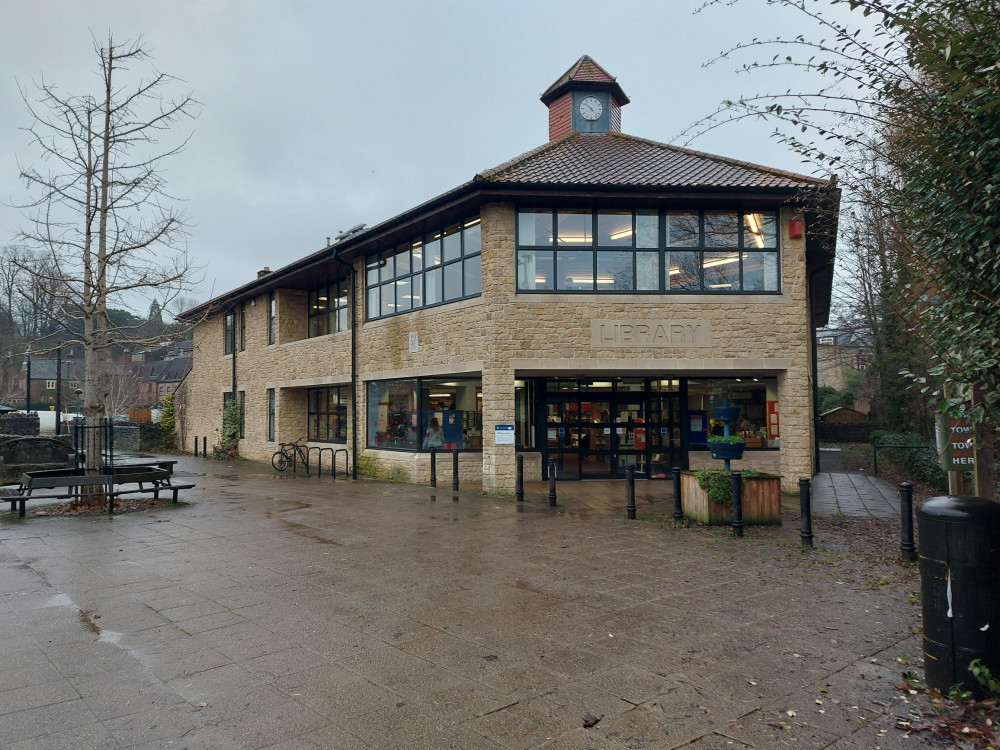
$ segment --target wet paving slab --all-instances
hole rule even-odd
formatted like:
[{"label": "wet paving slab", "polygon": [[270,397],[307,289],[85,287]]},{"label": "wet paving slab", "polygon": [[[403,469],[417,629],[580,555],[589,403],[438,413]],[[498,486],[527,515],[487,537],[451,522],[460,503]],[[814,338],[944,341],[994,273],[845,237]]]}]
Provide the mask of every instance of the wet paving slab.
[{"label": "wet paving slab", "polygon": [[324,748],[569,748],[874,747],[919,746],[918,735],[899,741],[891,716],[901,705],[893,682],[920,650],[914,572],[837,546],[802,551],[794,524],[750,530],[739,540],[726,529],[673,525],[669,483],[650,482],[648,505],[637,496],[640,521],[626,521],[624,510],[590,486],[578,491],[596,498],[574,505],[570,490],[550,509],[544,492],[530,492],[524,504],[462,488],[458,493],[400,484],[279,476],[259,465],[181,458],[177,469],[197,484],[179,506],[117,516],[28,518],[0,515],[0,654],[5,676],[0,695],[0,746],[17,750],[50,747]]}]

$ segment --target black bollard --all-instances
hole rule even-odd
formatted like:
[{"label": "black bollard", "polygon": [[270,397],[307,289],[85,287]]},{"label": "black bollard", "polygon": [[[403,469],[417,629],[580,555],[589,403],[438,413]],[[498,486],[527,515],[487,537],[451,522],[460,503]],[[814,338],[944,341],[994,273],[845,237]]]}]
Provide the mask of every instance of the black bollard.
[{"label": "black bollard", "polygon": [[742,473],[734,470],[731,474],[731,483],[733,510],[733,517],[732,524],[734,536],[741,539],[744,535],[744,527],[742,515]]},{"label": "black bollard", "polygon": [[635,490],[634,467],[629,465],[626,469],[626,486],[627,516],[629,520],[636,520]]},{"label": "black bollard", "polygon": [[556,480],[556,463],[555,459],[550,459],[548,463],[549,477],[549,491],[548,498],[550,507],[557,507]]},{"label": "black bollard", "polygon": [[195,437],[194,442],[194,457],[198,457],[199,453],[198,452],[198,439],[199,438]]},{"label": "black bollard", "polygon": [[917,549],[914,542],[913,521],[912,484],[908,482],[902,482],[899,486],[900,509],[902,522],[901,551],[903,559],[912,561],[917,559]]},{"label": "black bollard", "polygon": [[674,509],[673,515],[675,523],[679,523],[683,521],[683,510],[681,492],[681,467],[673,467],[672,471],[673,475]]},{"label": "black bollard", "polygon": [[516,501],[520,502],[524,502],[524,459],[523,454],[518,454],[516,457]]},{"label": "black bollard", "polygon": [[457,491],[459,488],[459,453],[457,449],[453,453],[453,476],[452,487],[453,491]]},{"label": "black bollard", "polygon": [[807,478],[799,478],[801,527],[800,533],[801,539],[801,544],[803,548],[813,548],[813,538],[811,518],[811,507],[810,480]]},{"label": "black bollard", "polygon": [[436,451],[432,448],[430,451],[430,487],[437,487],[436,460]]},{"label": "black bollard", "polygon": [[203,436],[202,453],[202,457],[207,458],[207,436],[205,436],[204,438]]}]

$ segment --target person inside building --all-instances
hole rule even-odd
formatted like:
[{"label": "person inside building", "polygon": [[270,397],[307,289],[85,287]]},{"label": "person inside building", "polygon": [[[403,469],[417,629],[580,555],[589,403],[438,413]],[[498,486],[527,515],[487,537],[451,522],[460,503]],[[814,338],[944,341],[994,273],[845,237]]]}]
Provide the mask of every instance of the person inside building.
[{"label": "person inside building", "polygon": [[444,433],[437,418],[433,416],[429,422],[429,426],[425,434],[423,445],[423,449],[437,449],[442,447],[444,440]]}]

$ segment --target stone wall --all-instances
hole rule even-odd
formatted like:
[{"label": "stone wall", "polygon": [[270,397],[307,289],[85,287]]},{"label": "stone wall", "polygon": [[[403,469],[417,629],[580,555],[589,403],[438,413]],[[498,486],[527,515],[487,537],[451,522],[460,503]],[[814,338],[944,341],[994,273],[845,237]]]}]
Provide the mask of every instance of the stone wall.
[{"label": "stone wall", "polygon": [[[514,447],[493,445],[494,425],[514,423],[514,377],[595,375],[732,377],[741,374],[776,376],[781,420],[781,450],[748,453],[741,465],[783,475],[786,490],[794,490],[799,476],[812,476],[813,455],[810,350],[812,335],[806,291],[805,242],[788,238],[788,220],[797,214],[783,209],[781,252],[782,293],[770,295],[749,294],[664,296],[515,293],[514,204],[496,203],[482,207],[482,296],[361,324],[358,331],[358,445],[368,464],[413,481],[426,481],[428,456],[365,448],[366,383],[392,377],[467,375],[483,377],[483,454],[462,454],[460,472],[492,489],[512,491],[515,471]],[[238,390],[246,391],[246,437],[239,446],[242,456],[267,461],[280,441],[293,441],[306,433],[305,400],[308,387],[350,384],[350,331],[306,339],[306,294],[296,290],[277,290],[277,344],[267,345],[267,294],[247,303],[247,347],[236,354]],[[194,436],[209,435],[209,446],[219,442],[223,395],[231,389],[232,355],[224,355],[221,312],[194,327],[194,366],[178,393],[180,432],[189,451]],[[592,337],[592,321],[636,321],[665,319],[701,321],[711,329],[710,345],[595,347]],[[276,389],[276,442],[266,441],[267,389]],[[355,264],[359,286],[354,315],[364,322],[364,267],[361,260]],[[417,335],[417,352],[409,351],[410,333]]]},{"label": "stone wall", "polygon": [[37,413],[24,414],[22,413],[9,413],[0,416],[0,435],[35,436],[40,435],[40,421]]}]

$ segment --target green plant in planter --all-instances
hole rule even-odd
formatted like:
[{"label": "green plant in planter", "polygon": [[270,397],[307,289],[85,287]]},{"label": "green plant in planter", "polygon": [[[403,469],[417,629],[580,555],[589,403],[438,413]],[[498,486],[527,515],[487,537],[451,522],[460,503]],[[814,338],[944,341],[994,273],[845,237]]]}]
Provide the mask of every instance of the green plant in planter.
[{"label": "green plant in planter", "polygon": [[[730,473],[717,469],[695,470],[693,473],[701,488],[711,501],[724,505],[732,509],[732,482]],[[761,476],[761,472],[747,471],[742,471],[742,479],[752,478]]]},{"label": "green plant in planter", "polygon": [[716,435],[711,435],[706,439],[710,443],[724,443],[736,445],[737,444],[743,444],[746,442],[743,436],[739,435],[722,436]]}]

